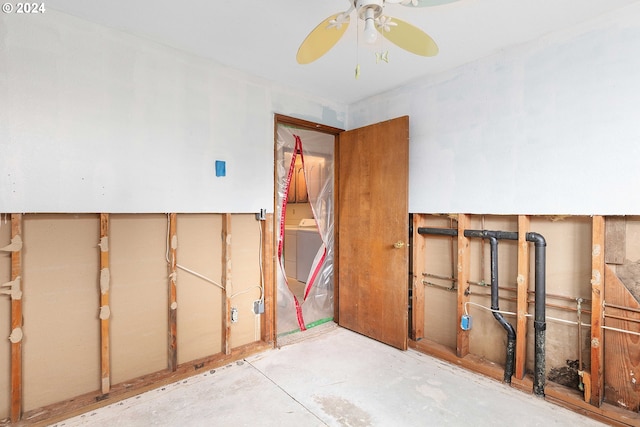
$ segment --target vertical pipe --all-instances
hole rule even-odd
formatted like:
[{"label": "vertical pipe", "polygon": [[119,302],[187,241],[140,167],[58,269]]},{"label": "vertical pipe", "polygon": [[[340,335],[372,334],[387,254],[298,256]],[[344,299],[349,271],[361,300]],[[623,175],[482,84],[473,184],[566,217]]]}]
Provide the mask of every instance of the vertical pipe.
[{"label": "vertical pipe", "polygon": [[507,340],[506,357],[504,375],[504,382],[510,383],[514,370],[515,348],[516,338],[515,331],[512,325],[505,320],[501,313],[498,312],[499,308],[499,293],[498,270],[498,239],[489,233],[488,237],[490,244],[491,290],[491,307],[494,317],[503,327],[507,332]]},{"label": "vertical pipe", "polygon": [[546,242],[543,236],[537,233],[529,232],[527,235],[527,241],[534,242],[535,246],[535,310],[534,321],[535,339],[534,362],[534,380],[533,391],[536,396],[544,396],[545,378],[545,348],[546,320],[545,305],[546,283],[545,279],[546,275]]}]

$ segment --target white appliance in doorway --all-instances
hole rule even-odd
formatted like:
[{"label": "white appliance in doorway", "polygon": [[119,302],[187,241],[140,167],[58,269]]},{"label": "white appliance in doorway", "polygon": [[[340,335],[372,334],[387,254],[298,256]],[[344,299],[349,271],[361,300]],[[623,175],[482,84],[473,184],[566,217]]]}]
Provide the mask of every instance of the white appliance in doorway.
[{"label": "white appliance in doorway", "polygon": [[296,276],[299,281],[306,283],[311,270],[314,259],[322,245],[322,240],[320,235],[315,227],[307,227],[309,228],[300,227],[297,231],[296,254]]}]

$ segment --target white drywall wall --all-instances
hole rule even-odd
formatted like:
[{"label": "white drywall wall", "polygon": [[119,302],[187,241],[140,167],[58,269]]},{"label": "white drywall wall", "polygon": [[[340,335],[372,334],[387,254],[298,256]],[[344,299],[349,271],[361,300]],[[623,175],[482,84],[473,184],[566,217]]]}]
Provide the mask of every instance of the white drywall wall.
[{"label": "white drywall wall", "polygon": [[[43,15],[0,14],[0,207],[1,212],[255,212],[262,208],[273,211],[274,112],[344,128],[346,107],[326,100],[317,100],[165,46],[49,10]],[[215,160],[226,161],[226,178],[215,177]]]},{"label": "white drywall wall", "polygon": [[632,5],[563,32],[549,35],[543,39],[505,51],[447,72],[349,106],[348,125],[350,129],[404,115],[410,115],[410,211],[430,213],[450,212],[508,214],[639,214],[640,207],[640,1]]}]

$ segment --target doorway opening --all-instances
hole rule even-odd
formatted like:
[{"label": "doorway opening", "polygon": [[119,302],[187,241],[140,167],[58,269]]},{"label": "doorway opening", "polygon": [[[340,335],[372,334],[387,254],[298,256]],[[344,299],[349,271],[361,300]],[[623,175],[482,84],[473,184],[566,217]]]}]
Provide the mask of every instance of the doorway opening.
[{"label": "doorway opening", "polygon": [[276,241],[276,331],[278,338],[332,321],[334,314],[334,215],[335,209],[334,192],[334,153],[336,136],[340,130],[282,116],[276,116],[275,131],[275,217],[274,221]]}]

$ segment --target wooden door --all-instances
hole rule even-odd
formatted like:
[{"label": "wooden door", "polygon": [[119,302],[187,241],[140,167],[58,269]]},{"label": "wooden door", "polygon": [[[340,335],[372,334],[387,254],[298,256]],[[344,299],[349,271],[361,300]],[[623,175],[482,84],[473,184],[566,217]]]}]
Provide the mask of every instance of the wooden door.
[{"label": "wooden door", "polygon": [[409,124],[407,116],[341,133],[338,140],[337,177],[338,198],[337,217],[338,323],[344,327],[403,350],[407,349],[408,329],[408,160]]}]

